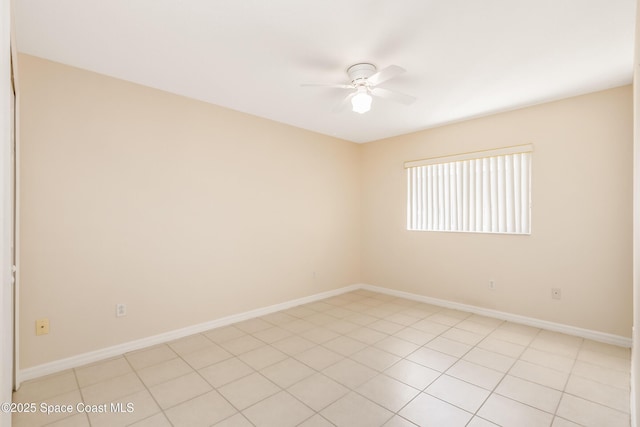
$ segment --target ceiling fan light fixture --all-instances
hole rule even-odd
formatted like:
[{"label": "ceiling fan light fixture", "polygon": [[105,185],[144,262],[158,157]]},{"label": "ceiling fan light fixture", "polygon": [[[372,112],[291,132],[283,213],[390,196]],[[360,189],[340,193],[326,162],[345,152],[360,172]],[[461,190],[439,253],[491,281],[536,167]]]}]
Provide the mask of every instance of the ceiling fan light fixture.
[{"label": "ceiling fan light fixture", "polygon": [[353,111],[362,114],[369,111],[371,108],[372,98],[367,91],[366,87],[359,87],[356,95],[351,98],[352,107]]},{"label": "ceiling fan light fixture", "polygon": [[366,63],[358,63],[347,68],[347,74],[349,78],[349,83],[309,84],[303,84],[302,86],[326,87],[344,89],[349,91],[339,104],[334,108],[334,112],[339,112],[347,108],[350,102],[352,107],[352,111],[362,114],[370,111],[373,97],[383,98],[406,105],[411,105],[417,98],[377,86],[405,72],[403,68],[396,65],[390,65],[378,71],[374,64]]}]

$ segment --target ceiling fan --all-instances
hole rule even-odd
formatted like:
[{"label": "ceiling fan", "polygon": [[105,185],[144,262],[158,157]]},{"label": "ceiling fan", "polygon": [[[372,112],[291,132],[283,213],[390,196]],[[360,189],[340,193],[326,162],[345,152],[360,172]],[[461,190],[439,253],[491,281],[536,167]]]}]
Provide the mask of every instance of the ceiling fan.
[{"label": "ceiling fan", "polygon": [[391,65],[378,71],[374,65],[369,63],[359,63],[348,67],[347,72],[350,82],[347,84],[304,84],[301,86],[323,87],[346,89],[353,91],[342,100],[335,109],[335,111],[341,111],[351,102],[353,111],[362,114],[370,110],[372,101],[372,96],[380,97],[408,105],[414,102],[417,98],[387,89],[378,87],[378,85],[395,77],[405,72],[406,70],[396,65]]}]

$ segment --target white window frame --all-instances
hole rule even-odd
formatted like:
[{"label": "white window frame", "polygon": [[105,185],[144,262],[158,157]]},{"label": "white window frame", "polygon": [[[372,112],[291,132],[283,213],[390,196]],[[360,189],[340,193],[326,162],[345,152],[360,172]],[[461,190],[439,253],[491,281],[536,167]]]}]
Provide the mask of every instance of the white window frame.
[{"label": "white window frame", "polygon": [[532,143],[496,149],[439,157],[435,157],[405,162],[404,166],[407,171],[407,231],[433,231],[511,234],[531,235],[531,161],[533,149]]}]

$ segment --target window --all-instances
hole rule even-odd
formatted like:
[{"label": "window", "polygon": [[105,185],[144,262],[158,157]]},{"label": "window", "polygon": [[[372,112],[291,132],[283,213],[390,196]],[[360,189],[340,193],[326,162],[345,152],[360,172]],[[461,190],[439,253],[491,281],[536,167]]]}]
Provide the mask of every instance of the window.
[{"label": "window", "polygon": [[531,210],[531,153],[534,147],[530,144],[513,147],[406,162],[408,188],[407,201],[407,230],[530,234]]}]

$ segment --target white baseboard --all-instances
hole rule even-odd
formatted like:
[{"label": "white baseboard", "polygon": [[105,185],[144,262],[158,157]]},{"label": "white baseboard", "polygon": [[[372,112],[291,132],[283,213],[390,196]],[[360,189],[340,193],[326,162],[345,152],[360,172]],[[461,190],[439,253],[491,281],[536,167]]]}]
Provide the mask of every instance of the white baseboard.
[{"label": "white baseboard", "polygon": [[273,305],[221,318],[215,320],[187,327],[97,350],[20,370],[18,374],[18,384],[25,381],[103,360],[147,347],[164,343],[219,327],[262,316],[301,305],[360,289],[360,285],[356,284]]},{"label": "white baseboard", "polygon": [[356,290],[362,289],[454,309],[460,310],[513,322],[568,334],[623,347],[631,347],[631,339],[624,337],[528,317],[425,296],[366,284],[355,284],[317,294],[221,318],[211,321],[179,329],[121,344],[20,370],[18,374],[19,383],[29,380],[118,356],[147,347],[168,342],[194,334],[283,310]]},{"label": "white baseboard", "polygon": [[539,319],[466,304],[439,299],[392,289],[365,284],[361,284],[359,288],[389,295],[453,309],[470,312],[476,314],[495,318],[521,324],[562,333],[618,346],[631,348],[632,342],[631,338],[577,327],[543,320]]}]

